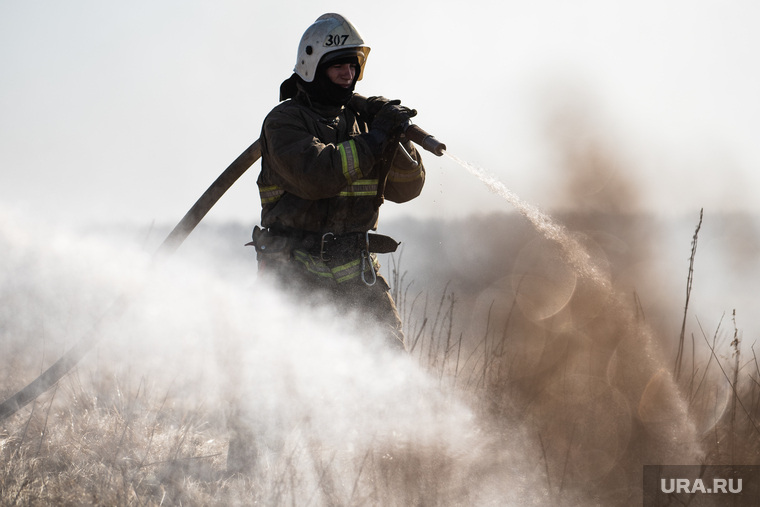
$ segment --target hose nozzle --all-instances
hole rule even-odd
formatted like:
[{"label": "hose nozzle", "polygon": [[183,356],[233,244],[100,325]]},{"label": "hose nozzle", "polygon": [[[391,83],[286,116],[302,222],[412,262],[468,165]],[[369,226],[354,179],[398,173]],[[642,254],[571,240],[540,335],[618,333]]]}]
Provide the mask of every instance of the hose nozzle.
[{"label": "hose nozzle", "polygon": [[442,156],[446,149],[446,145],[438,140],[433,136],[414,124],[410,124],[403,133],[407,138],[424,149],[438,156]]}]

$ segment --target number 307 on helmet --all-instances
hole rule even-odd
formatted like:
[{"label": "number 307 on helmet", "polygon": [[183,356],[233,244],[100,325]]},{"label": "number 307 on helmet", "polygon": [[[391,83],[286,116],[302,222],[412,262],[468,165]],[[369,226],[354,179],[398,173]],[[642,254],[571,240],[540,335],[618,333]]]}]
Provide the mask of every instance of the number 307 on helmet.
[{"label": "number 307 on helmet", "polygon": [[364,65],[370,50],[356,28],[340,14],[329,13],[321,16],[304,32],[299,45],[297,59],[294,72],[307,82],[312,82],[315,76],[318,65],[328,63],[332,60],[349,56],[357,56],[359,63],[359,71],[358,80],[362,79]]}]

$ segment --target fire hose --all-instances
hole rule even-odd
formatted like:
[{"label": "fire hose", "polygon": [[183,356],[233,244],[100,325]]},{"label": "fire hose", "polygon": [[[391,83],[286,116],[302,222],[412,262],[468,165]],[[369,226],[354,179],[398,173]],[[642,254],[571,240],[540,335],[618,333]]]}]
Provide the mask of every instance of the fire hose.
[{"label": "fire hose", "polygon": [[[209,187],[195,203],[159,246],[155,254],[155,258],[162,258],[174,253],[226,191],[261,157],[260,140],[256,140],[231,163]],[[52,387],[72,369],[100,339],[96,326],[89,334],[82,337],[54,363],[28,385],[0,404],[0,421],[11,416]],[[408,124],[403,134],[406,138],[437,156],[442,156],[447,147],[415,124]],[[116,300],[108,312],[121,311],[126,307],[127,300],[122,296]]]}]

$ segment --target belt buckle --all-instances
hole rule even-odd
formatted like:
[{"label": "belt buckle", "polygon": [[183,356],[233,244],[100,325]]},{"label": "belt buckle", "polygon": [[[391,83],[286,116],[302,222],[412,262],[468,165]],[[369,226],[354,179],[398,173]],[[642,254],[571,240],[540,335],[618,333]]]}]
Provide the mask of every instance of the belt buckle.
[{"label": "belt buckle", "polygon": [[327,262],[331,260],[330,256],[326,256],[326,242],[328,241],[328,237],[332,237],[334,240],[335,236],[333,232],[328,232],[323,234],[321,238],[320,249],[320,258],[323,262]]}]

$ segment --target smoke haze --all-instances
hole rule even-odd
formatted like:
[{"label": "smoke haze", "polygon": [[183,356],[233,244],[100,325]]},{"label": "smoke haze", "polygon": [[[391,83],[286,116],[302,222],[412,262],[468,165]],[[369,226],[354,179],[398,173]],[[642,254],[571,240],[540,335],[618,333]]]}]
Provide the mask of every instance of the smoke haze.
[{"label": "smoke haze", "polygon": [[[114,242],[54,230],[43,233],[6,215],[3,221],[3,376],[3,398],[26,383],[93,327],[104,337],[76,371],[102,390],[100,403],[137,387],[166,397],[186,414],[204,406],[217,439],[225,441],[232,414],[255,434],[270,470],[279,470],[286,455],[289,473],[299,477],[297,496],[320,486],[315,461],[349,483],[370,487],[357,477],[357,467],[372,450],[374,470],[396,485],[392,497],[400,504],[424,494],[409,485],[409,468],[423,467],[418,475],[446,476],[450,488],[428,483],[440,503],[523,505],[527,500],[553,506],[560,491],[566,505],[624,505],[637,495],[642,464],[699,462],[698,430],[711,429],[711,422],[689,415],[670,375],[669,346],[650,331],[656,327],[675,333],[682,300],[664,298],[649,306],[644,289],[636,300],[630,289],[651,286],[678,294],[684,273],[676,273],[672,290],[648,260],[647,238],[657,231],[647,219],[579,214],[565,217],[579,241],[603,266],[618,290],[601,289],[567,265],[556,243],[539,235],[519,214],[473,217],[461,223],[389,223],[386,230],[405,242],[400,257],[384,263],[405,271],[400,306],[413,349],[409,357],[397,357],[373,345],[372,336],[355,337],[328,308],[293,302],[256,280],[251,252],[239,245],[236,256],[224,252],[245,241],[245,226],[202,227],[173,260],[152,268],[145,234],[138,232]],[[451,329],[442,318],[433,323],[444,288],[451,304]],[[110,314],[109,305],[121,293],[132,301],[123,315]],[[455,362],[452,345],[441,360],[445,337],[459,343]],[[335,486],[334,499],[351,495]]]}]

